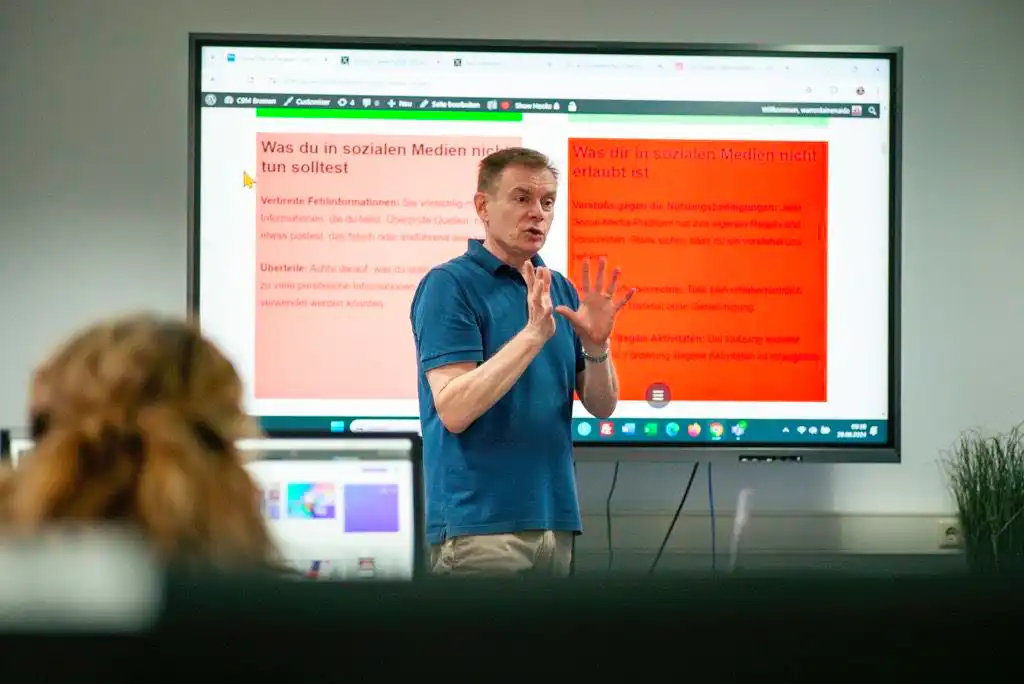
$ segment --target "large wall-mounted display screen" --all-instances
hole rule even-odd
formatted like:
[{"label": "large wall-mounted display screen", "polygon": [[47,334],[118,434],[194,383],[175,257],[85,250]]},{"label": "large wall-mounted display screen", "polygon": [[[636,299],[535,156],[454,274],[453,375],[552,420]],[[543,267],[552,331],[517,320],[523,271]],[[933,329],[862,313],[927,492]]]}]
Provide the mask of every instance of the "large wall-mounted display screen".
[{"label": "large wall-mounted display screen", "polygon": [[480,158],[501,147],[524,146],[545,152],[561,172],[555,221],[540,256],[578,284],[582,262],[603,257],[622,270],[621,284],[639,290],[616,324],[611,350],[621,381],[621,399],[612,419],[598,421],[577,401],[572,426],[577,444],[785,447],[895,451],[897,426],[898,176],[898,52],[833,53],[624,47],[451,44],[197,37],[193,41],[193,304],[204,329],[234,359],[248,384],[248,407],[271,436],[417,429],[417,363],[410,323],[410,303],[417,284],[430,268],[466,251],[468,240],[483,235],[472,201]]}]

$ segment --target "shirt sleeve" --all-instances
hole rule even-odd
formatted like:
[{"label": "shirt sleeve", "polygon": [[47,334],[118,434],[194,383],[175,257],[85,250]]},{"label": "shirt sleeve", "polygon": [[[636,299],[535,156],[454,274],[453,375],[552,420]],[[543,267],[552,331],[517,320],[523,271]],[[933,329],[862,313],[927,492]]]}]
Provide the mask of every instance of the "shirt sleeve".
[{"label": "shirt sleeve", "polygon": [[443,269],[435,268],[429,272],[420,283],[414,295],[411,310],[411,320],[420,369],[424,372],[452,364],[470,362],[479,363],[483,362],[483,347],[481,331],[476,317],[455,277]]}]

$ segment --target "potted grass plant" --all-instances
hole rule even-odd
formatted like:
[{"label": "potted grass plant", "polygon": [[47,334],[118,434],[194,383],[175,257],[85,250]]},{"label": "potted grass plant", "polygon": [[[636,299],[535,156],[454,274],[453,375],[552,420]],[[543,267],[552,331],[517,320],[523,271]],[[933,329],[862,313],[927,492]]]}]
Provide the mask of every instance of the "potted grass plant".
[{"label": "potted grass plant", "polygon": [[1017,426],[1005,433],[989,435],[973,429],[962,434],[945,463],[948,482],[957,507],[964,553],[969,571],[981,574],[1024,574],[1024,428]]}]

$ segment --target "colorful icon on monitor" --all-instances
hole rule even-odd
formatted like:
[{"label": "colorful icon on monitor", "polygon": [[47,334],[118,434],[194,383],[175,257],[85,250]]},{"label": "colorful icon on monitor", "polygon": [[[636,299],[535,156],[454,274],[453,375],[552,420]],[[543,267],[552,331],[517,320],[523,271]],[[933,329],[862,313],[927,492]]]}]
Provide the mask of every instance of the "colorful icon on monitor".
[{"label": "colorful icon on monitor", "polygon": [[715,439],[720,439],[724,433],[724,428],[721,422],[714,422],[710,424],[709,429],[711,436]]},{"label": "colorful icon on monitor", "polygon": [[608,437],[614,435],[614,423],[608,421],[604,421],[599,424],[599,434],[603,437]]},{"label": "colorful icon on monitor", "polygon": [[358,558],[357,567],[357,576],[361,578],[371,578],[375,576],[377,571],[375,559],[371,557]]},{"label": "colorful icon on monitor", "polygon": [[587,422],[580,422],[577,427],[577,431],[578,435],[582,437],[586,437],[590,435],[592,431],[592,426]]},{"label": "colorful icon on monitor", "polygon": [[281,492],[279,483],[271,483],[262,491],[262,509],[266,517],[271,520],[278,520],[281,516]]},{"label": "colorful icon on monitor", "polygon": [[657,423],[650,422],[644,425],[644,435],[648,437],[652,437],[656,436],[658,432],[658,428]]},{"label": "colorful icon on monitor", "polygon": [[742,436],[746,431],[747,427],[747,423],[745,420],[741,420],[731,426],[731,430],[732,434],[738,438]]},{"label": "colorful icon on monitor", "polygon": [[333,519],[335,515],[335,489],[332,483],[289,483],[287,487],[287,512],[289,518],[310,519]]},{"label": "colorful icon on monitor", "polygon": [[671,422],[666,425],[665,431],[668,437],[673,438],[679,434],[680,430],[680,426],[675,422]]},{"label": "colorful icon on monitor", "polygon": [[695,438],[699,436],[701,432],[701,427],[699,423],[694,422],[688,425],[687,430],[689,436]]}]

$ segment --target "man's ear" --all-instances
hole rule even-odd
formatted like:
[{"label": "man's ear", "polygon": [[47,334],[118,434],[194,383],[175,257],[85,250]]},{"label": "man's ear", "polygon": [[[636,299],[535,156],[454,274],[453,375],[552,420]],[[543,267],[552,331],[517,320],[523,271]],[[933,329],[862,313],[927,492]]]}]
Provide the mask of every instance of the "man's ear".
[{"label": "man's ear", "polygon": [[474,196],[474,204],[476,212],[481,222],[486,225],[488,220],[488,207],[489,197],[487,193],[483,192],[477,192]]}]

